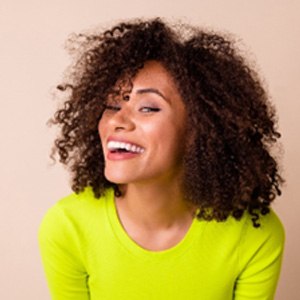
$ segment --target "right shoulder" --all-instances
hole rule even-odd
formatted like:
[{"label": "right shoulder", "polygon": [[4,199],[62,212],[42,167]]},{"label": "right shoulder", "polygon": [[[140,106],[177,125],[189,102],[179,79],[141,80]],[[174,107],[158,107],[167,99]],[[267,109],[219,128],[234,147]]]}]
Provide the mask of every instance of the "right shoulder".
[{"label": "right shoulder", "polygon": [[95,198],[91,188],[86,188],[84,191],[78,194],[73,193],[61,199],[48,209],[43,218],[39,228],[39,238],[41,239],[53,237],[57,238],[72,234],[83,234],[88,233],[91,228],[95,228],[95,226],[101,226],[101,222],[104,222],[106,218],[106,211],[105,206],[107,201],[111,200],[113,196],[113,190],[109,189],[99,199]]},{"label": "right shoulder", "polygon": [[46,214],[57,214],[59,210],[61,213],[70,217],[75,216],[78,218],[82,217],[87,213],[91,218],[91,214],[96,211],[99,212],[105,204],[105,202],[113,197],[113,191],[109,188],[99,199],[95,198],[94,194],[91,188],[87,187],[85,190],[77,194],[73,193],[64,197],[58,201],[48,210]]}]

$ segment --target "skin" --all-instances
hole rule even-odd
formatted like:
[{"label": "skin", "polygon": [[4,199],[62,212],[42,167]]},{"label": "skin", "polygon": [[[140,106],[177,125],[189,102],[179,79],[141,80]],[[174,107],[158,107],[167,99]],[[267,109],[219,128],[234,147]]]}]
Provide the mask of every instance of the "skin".
[{"label": "skin", "polygon": [[[118,184],[122,192],[122,196],[115,199],[118,214],[121,222],[128,235],[137,243],[147,249],[157,251],[169,248],[177,244],[184,236],[188,230],[193,220],[195,208],[191,207],[184,199],[182,184],[183,164],[182,159],[186,142],[186,112],[184,104],[172,77],[160,63],[155,61],[148,61],[133,80],[133,88],[131,92],[129,101],[120,100],[112,102],[108,100],[108,107],[105,111],[99,123],[99,131],[105,158],[105,175],[108,180]],[[130,142],[143,148],[143,153],[131,154],[114,154],[106,147],[109,140]]]}]

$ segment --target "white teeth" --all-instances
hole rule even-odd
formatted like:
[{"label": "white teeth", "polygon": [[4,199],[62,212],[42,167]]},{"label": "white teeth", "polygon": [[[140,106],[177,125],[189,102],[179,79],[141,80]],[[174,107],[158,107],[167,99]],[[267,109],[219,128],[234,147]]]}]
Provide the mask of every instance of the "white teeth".
[{"label": "white teeth", "polygon": [[114,150],[125,149],[127,151],[137,153],[142,153],[144,152],[144,148],[128,143],[121,142],[115,141],[109,141],[107,144],[107,148],[110,150]]}]

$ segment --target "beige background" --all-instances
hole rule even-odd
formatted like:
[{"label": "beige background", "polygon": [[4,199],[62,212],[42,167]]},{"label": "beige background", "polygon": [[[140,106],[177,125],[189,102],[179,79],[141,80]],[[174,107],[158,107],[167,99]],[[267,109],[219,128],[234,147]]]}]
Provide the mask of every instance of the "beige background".
[{"label": "beige background", "polygon": [[276,299],[299,299],[300,260],[298,253],[299,245],[300,214],[299,191],[300,178],[299,159],[300,149],[298,116],[300,107],[300,63],[299,58],[300,17],[300,1],[284,0],[178,0],[126,1],[116,0],[88,1],[63,0],[40,1],[36,0],[18,1],[0,0],[0,140],[1,144],[0,165],[0,215],[0,267],[0,299],[10,300],[49,299],[38,252],[36,236],[38,225],[47,208],[64,195],[70,192],[68,185],[68,176],[60,166],[51,167],[48,157],[50,145],[55,134],[44,125],[56,106],[51,97],[52,89],[59,80],[62,72],[68,63],[68,58],[63,49],[63,44],[68,34],[100,24],[110,23],[115,20],[141,16],[161,16],[185,19],[194,24],[205,25],[232,32],[243,40],[251,52],[268,84],[270,92],[278,109],[285,153],[283,162],[284,172],[287,182],[283,196],[279,198],[274,207],[285,225],[287,240],[283,267]]}]

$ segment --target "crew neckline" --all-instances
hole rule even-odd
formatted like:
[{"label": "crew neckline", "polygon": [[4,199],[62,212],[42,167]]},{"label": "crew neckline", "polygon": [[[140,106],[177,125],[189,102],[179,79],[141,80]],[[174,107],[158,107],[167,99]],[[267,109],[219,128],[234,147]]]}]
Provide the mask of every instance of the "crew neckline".
[{"label": "crew neckline", "polygon": [[118,214],[113,190],[106,196],[106,208],[109,219],[110,224],[113,231],[118,241],[127,251],[136,256],[142,257],[146,259],[152,257],[176,256],[181,254],[191,248],[193,242],[196,238],[200,238],[203,228],[202,223],[195,216],[189,228],[183,238],[175,245],[167,249],[157,251],[151,250],[144,248],[133,240],[128,234],[121,223]]}]

